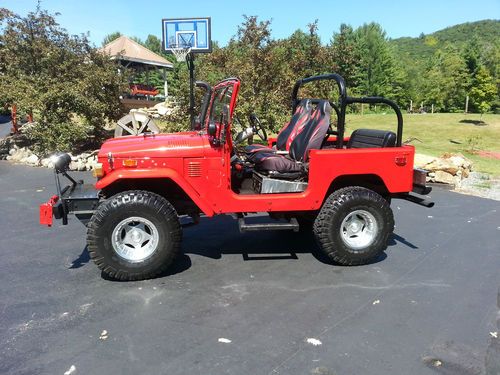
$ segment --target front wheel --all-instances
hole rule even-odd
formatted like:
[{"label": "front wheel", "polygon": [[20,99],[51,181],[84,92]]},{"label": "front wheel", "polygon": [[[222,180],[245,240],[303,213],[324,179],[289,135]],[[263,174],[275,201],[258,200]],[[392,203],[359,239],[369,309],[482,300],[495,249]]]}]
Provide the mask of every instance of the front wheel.
[{"label": "front wheel", "polygon": [[121,280],[138,280],[152,278],[163,272],[172,262],[179,251],[182,234],[181,227],[175,209],[166,199],[156,194],[145,191],[128,191],[115,195],[102,203],[94,214],[88,226],[87,241],[90,256],[100,269],[110,278]]},{"label": "front wheel", "polygon": [[360,187],[347,187],[334,192],[327,199],[314,223],[313,230],[317,241],[321,249],[334,261],[343,265],[358,265],[367,263],[375,259],[386,249],[389,236],[394,230],[394,220],[392,211],[387,201],[374,191]]}]

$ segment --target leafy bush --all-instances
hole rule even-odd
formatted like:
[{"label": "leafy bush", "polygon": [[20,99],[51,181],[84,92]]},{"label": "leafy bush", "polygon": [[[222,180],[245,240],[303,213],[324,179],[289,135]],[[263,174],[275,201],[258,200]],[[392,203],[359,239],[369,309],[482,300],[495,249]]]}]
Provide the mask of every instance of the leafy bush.
[{"label": "leafy bush", "polygon": [[38,123],[30,130],[35,147],[41,152],[46,153],[57,150],[67,150],[86,139],[102,139],[105,133],[103,127],[106,121],[117,118],[120,114],[119,96],[125,87],[126,77],[118,72],[118,65],[107,56],[91,46],[86,35],[70,35],[58,25],[53,15],[39,8],[24,17],[15,14],[4,8],[0,8],[0,90],[6,102],[17,104],[19,109],[33,114]]},{"label": "leafy bush", "polygon": [[34,152],[44,156],[50,152],[60,151],[61,152],[76,152],[85,149],[89,144],[92,131],[92,127],[75,121],[69,121],[67,122],[59,122],[57,125],[47,124],[43,122],[36,122],[26,125],[22,128],[22,132],[31,143]]}]

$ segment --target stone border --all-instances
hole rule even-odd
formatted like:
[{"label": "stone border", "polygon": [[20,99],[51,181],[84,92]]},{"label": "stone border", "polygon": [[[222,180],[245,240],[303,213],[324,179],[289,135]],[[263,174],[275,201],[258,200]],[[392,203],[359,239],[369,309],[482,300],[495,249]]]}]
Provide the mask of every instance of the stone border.
[{"label": "stone border", "polygon": [[[28,148],[26,147],[18,147],[17,145],[13,145],[5,159],[14,163],[24,164],[26,165],[50,168],[54,167],[51,157],[41,158]],[[68,153],[71,157],[72,160],[69,166],[69,170],[74,171],[89,171],[94,169],[94,166],[97,162],[97,154],[99,150],[95,150],[91,152],[84,152],[78,155],[73,155]]]}]

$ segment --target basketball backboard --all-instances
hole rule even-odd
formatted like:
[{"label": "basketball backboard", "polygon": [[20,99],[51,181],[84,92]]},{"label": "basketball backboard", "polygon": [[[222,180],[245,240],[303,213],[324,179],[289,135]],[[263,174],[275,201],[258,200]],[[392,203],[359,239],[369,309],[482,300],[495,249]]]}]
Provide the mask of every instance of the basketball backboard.
[{"label": "basketball backboard", "polygon": [[202,18],[180,18],[164,19],[162,20],[163,42],[163,47],[166,52],[172,52],[172,48],[184,48],[191,47],[191,52],[198,53],[208,53],[212,51],[211,38],[211,21],[210,17],[206,17]]}]

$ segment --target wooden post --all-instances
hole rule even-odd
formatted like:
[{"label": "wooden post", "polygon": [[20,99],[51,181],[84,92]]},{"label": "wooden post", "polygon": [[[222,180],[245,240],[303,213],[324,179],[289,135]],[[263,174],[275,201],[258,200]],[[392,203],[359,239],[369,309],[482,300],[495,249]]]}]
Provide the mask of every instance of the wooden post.
[{"label": "wooden post", "polygon": [[410,113],[413,113],[413,102],[414,101],[410,100],[410,110],[409,108]]},{"label": "wooden post", "polygon": [[364,103],[361,103],[361,115],[364,115]]},{"label": "wooden post", "polygon": [[168,85],[166,75],[166,68],[163,68],[163,72],[164,86],[164,92],[165,100],[168,96]]},{"label": "wooden post", "polygon": [[434,111],[434,104],[431,104],[431,112],[433,115]]},{"label": "wooden post", "polygon": [[17,105],[15,104],[14,103],[11,107],[11,118],[12,124],[11,133],[16,133],[18,132],[17,119]]},{"label": "wooden post", "polygon": [[469,98],[468,94],[466,97],[465,108],[465,112],[463,113],[467,114],[468,112]]}]

